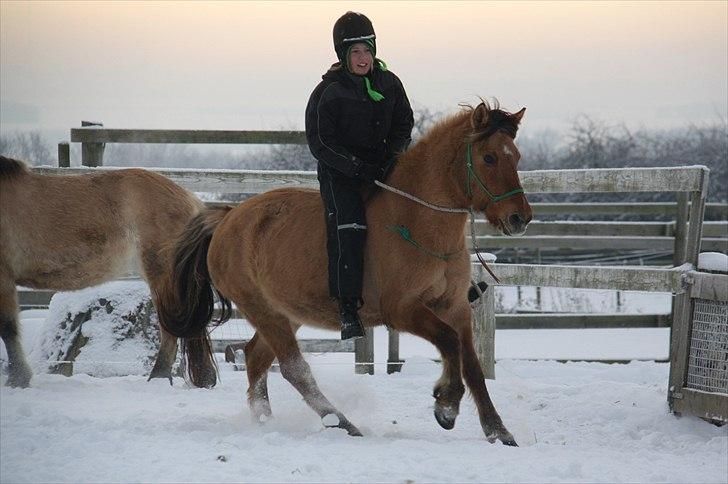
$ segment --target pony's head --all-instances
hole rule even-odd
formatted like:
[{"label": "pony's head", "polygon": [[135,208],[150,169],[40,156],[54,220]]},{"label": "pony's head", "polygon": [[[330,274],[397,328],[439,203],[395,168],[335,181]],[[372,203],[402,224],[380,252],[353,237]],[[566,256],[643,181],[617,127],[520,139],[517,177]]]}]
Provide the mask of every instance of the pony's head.
[{"label": "pony's head", "polygon": [[519,124],[525,112],[525,108],[512,114],[498,108],[497,102],[494,108],[484,101],[472,110],[470,120],[472,132],[466,139],[466,196],[470,199],[473,209],[484,212],[488,222],[497,227],[506,235],[522,235],[532,218],[532,210],[521,186],[517,170],[520,153],[514,141]]}]

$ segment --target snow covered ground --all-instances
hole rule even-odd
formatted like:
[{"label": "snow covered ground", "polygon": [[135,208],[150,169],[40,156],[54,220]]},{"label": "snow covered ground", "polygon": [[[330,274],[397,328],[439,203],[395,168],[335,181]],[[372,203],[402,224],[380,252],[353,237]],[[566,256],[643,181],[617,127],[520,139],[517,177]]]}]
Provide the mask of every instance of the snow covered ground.
[{"label": "snow covered ground", "polygon": [[[306,355],[324,393],[366,434],[363,438],[350,438],[341,430],[323,429],[319,420],[278,372],[269,374],[269,389],[275,418],[263,426],[251,423],[245,401],[246,377],[222,362],[222,381],[212,390],[189,388],[182,380],[146,382],[141,376],[101,378],[36,374],[29,389],[0,388],[0,482],[504,482],[728,482],[728,427],[719,428],[693,417],[676,418],[668,412],[666,397],[669,364],[639,361],[624,365],[513,360],[508,358],[630,355],[635,358],[665,357],[668,333],[662,328],[635,330],[591,330],[497,331],[497,380],[489,382],[489,389],[501,416],[520,444],[519,449],[489,444],[483,438],[473,404],[466,393],[455,430],[443,431],[433,418],[431,389],[440,372],[432,346],[405,335],[401,340],[401,356],[407,360],[400,374],[387,375],[379,364],[375,376],[354,375],[352,354]],[[27,312],[23,314],[26,341],[30,340],[44,312]],[[376,332],[376,361],[386,360],[384,331]]]}]

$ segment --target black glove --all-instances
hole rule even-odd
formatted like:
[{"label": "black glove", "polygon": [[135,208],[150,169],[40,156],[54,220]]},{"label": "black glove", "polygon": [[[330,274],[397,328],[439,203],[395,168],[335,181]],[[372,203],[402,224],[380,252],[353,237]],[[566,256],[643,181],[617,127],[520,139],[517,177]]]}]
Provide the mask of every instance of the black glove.
[{"label": "black glove", "polygon": [[360,180],[367,184],[374,184],[375,180],[379,180],[383,173],[380,165],[367,161],[363,161],[359,167],[355,177]]},{"label": "black glove", "polygon": [[395,164],[397,160],[396,155],[391,155],[387,160],[382,167],[380,177],[378,178],[381,182],[385,182],[387,177],[391,171]]}]

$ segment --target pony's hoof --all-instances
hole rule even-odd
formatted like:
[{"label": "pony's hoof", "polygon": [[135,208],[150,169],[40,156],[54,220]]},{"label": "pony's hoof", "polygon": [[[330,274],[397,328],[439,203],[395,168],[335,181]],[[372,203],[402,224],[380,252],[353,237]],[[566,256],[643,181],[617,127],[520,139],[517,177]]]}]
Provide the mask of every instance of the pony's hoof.
[{"label": "pony's hoof", "polygon": [[359,429],[355,426],[349,422],[346,422],[338,426],[338,427],[343,429],[346,430],[349,436],[358,437],[363,437],[363,435]]},{"label": "pony's hoof", "polygon": [[361,432],[361,431],[344,417],[342,415],[338,415],[331,413],[322,417],[322,422],[326,428],[339,428],[343,429],[347,431],[348,435],[353,436],[360,437],[364,435]]},{"label": "pony's hoof", "polygon": [[5,386],[13,388],[25,388],[29,387],[30,381],[32,377],[32,372],[26,365],[26,367],[18,369],[10,367],[9,370],[8,378],[5,383]]},{"label": "pony's hoof", "polygon": [[30,378],[15,378],[9,377],[5,384],[5,386],[13,388],[29,388]]},{"label": "pony's hoof", "polygon": [[499,438],[503,444],[504,445],[509,446],[518,447],[518,445],[512,435],[508,434],[508,436],[503,437],[499,437]]},{"label": "pony's hoof", "polygon": [[489,443],[494,443],[497,441],[501,441],[503,445],[509,446],[518,447],[518,445],[515,440],[511,433],[504,429],[505,430],[494,432],[495,433],[486,434],[486,438]]},{"label": "pony's hoof", "polygon": [[192,385],[198,388],[202,388],[211,389],[216,386],[217,382],[217,375],[214,369],[205,368],[203,371],[201,371],[190,378]]},{"label": "pony's hoof", "polygon": [[168,379],[170,386],[173,386],[173,379],[170,372],[166,374],[164,374],[161,372],[152,372],[149,376],[147,382],[151,381],[152,379],[156,379],[160,378],[164,379]]},{"label": "pony's hoof", "polygon": [[454,428],[456,420],[458,413],[451,408],[453,407],[442,407],[435,405],[434,415],[438,423],[442,428],[446,430],[450,430]]},{"label": "pony's hoof", "polygon": [[261,413],[263,414],[255,415],[253,417],[253,421],[260,426],[263,426],[269,421],[273,418],[271,414]]}]

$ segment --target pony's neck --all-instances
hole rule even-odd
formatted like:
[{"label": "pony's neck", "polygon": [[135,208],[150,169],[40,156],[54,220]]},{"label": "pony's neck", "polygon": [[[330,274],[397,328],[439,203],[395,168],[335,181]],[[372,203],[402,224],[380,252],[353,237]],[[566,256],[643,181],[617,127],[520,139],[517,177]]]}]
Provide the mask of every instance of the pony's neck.
[{"label": "pony's neck", "polygon": [[[386,183],[394,187],[432,204],[449,208],[468,208],[469,202],[465,195],[466,171],[464,156],[463,141],[468,133],[468,124],[463,121],[462,116],[456,115],[438,124],[424,137],[400,156]],[[443,253],[454,252],[464,247],[464,228],[467,218],[467,214],[438,211],[413,201],[406,200],[400,195],[387,192],[387,211],[392,217],[391,223],[406,225],[411,230],[412,235],[431,250]]]},{"label": "pony's neck", "polygon": [[465,194],[465,187],[467,177],[465,159],[464,140],[469,131],[469,119],[461,113],[444,120],[431,129],[425,136],[400,156],[386,183],[435,205],[452,208],[468,208],[469,202]]}]

